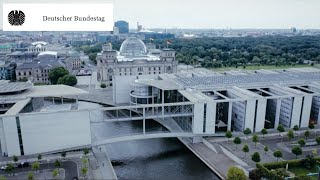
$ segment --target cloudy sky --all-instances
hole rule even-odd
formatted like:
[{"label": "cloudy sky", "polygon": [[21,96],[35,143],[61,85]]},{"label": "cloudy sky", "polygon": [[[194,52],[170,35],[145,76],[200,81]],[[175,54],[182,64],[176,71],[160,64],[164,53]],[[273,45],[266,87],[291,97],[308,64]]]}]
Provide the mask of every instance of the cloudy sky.
[{"label": "cloudy sky", "polygon": [[[271,29],[275,28],[288,29],[286,28],[296,27],[300,29],[320,29],[320,0],[113,0],[114,4],[114,14],[115,20],[123,19],[129,21],[131,28],[135,28],[137,22],[148,28],[155,28],[157,27],[164,28],[225,28],[229,27],[234,28],[267,28]],[[73,3],[80,2],[93,2],[93,0],[1,0],[6,2],[41,3],[68,2]],[[0,5],[1,11],[0,16],[1,26],[2,28],[2,5]],[[103,2],[109,0],[94,0],[96,2]]]}]

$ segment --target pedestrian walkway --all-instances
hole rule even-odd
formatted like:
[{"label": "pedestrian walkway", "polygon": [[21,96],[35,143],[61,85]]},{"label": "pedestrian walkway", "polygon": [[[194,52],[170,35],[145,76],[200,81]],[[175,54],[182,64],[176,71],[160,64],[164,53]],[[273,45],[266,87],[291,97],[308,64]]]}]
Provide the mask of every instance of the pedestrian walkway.
[{"label": "pedestrian walkway", "polygon": [[98,147],[92,147],[93,153],[97,161],[97,163],[101,173],[102,173],[103,179],[117,179],[117,177],[110,160],[107,154],[107,150],[106,150],[105,146],[102,146]]}]

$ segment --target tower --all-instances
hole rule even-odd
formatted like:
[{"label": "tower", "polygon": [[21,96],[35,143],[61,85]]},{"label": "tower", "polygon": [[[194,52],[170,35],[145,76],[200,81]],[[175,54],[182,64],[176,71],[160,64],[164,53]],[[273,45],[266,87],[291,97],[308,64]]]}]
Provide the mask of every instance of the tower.
[{"label": "tower", "polygon": [[176,73],[177,69],[177,61],[175,59],[175,50],[167,48],[163,49],[160,55],[161,62],[162,60],[165,66],[164,69],[165,67],[165,73]]},{"label": "tower", "polygon": [[117,61],[117,53],[116,51],[112,49],[112,45],[110,43],[108,44],[102,45],[102,51],[97,56],[98,77],[98,80],[107,83],[107,85],[112,85],[112,78],[114,74],[114,73],[113,69],[116,67]]}]

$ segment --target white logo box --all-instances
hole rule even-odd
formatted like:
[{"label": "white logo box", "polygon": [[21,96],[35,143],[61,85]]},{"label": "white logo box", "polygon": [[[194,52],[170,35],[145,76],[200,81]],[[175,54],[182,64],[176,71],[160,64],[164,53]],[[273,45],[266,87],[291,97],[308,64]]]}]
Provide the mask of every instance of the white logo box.
[{"label": "white logo box", "polygon": [[[113,5],[112,1],[107,3],[73,4],[31,4],[3,3],[3,30],[6,31],[112,31],[114,23],[113,16]],[[12,26],[8,21],[8,14],[13,10],[21,10],[25,15],[25,22],[20,26]]]}]

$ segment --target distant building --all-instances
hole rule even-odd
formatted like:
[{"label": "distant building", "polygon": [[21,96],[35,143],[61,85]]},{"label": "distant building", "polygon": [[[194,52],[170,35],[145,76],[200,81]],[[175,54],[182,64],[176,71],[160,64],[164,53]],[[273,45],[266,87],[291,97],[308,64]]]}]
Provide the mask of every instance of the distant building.
[{"label": "distant building", "polygon": [[16,65],[13,63],[11,63],[0,61],[0,80],[8,80],[12,81],[15,80],[15,71]]},{"label": "distant building", "polygon": [[119,29],[119,33],[122,34],[130,33],[129,32],[129,23],[125,21],[116,21],[114,26],[118,28]]},{"label": "distant building", "polygon": [[143,29],[142,25],[139,25],[139,22],[137,22],[137,31],[139,32]]},{"label": "distant building", "polygon": [[119,35],[119,28],[117,27],[113,27],[113,35]]},{"label": "distant building", "polygon": [[46,42],[40,41],[35,42],[31,43],[31,45],[24,47],[26,46],[19,46],[15,48],[12,49],[12,51],[30,52],[42,52],[47,51],[47,47],[48,43]]},{"label": "distant building", "polygon": [[[112,85],[113,76],[129,76],[136,75],[155,74],[172,73],[176,72],[177,68],[177,62],[175,58],[175,51],[172,49],[148,49],[143,42],[139,39],[135,37],[130,37],[123,42],[120,49],[120,53],[112,49],[112,44],[103,45],[102,52],[97,54],[98,80],[104,82],[109,85]],[[148,47],[152,48],[156,47],[148,44]]]},{"label": "distant building", "polygon": [[49,75],[50,70],[56,67],[63,66],[59,61],[55,60],[40,60],[42,61],[37,61],[24,63],[17,66],[16,71],[16,79],[19,81],[28,79],[29,80],[34,83],[37,83],[50,84]]}]

